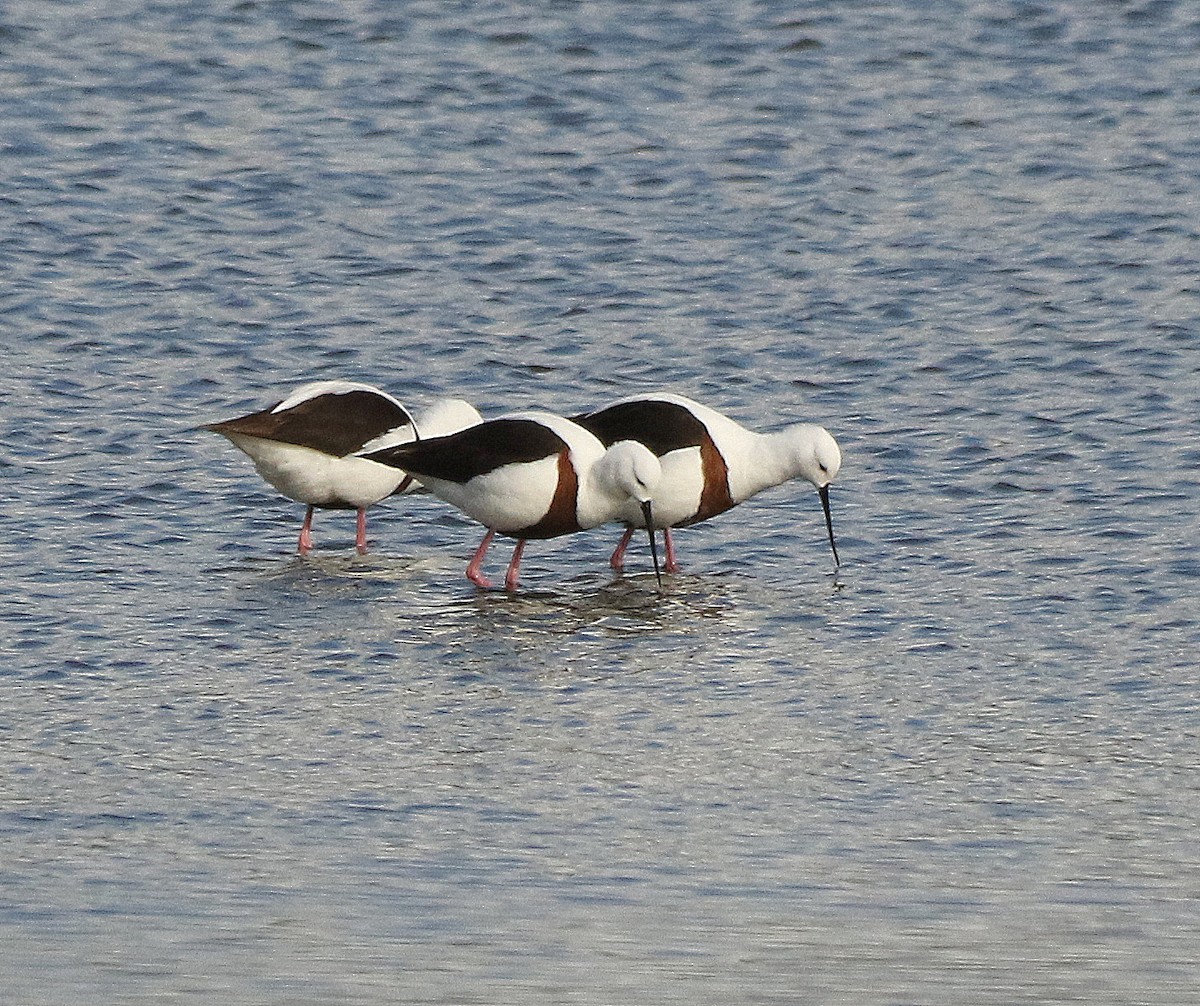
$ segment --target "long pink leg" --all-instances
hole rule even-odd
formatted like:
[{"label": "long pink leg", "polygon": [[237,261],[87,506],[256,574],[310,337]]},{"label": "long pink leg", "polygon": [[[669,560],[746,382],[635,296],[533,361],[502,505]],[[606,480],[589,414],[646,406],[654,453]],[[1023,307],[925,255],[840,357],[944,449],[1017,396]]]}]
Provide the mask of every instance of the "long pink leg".
[{"label": "long pink leg", "polygon": [[610,557],[610,566],[615,570],[619,571],[623,570],[624,564],[625,554],[636,528],[630,527],[625,532],[618,545]]},{"label": "long pink leg", "polygon": [[526,539],[520,539],[515,547],[505,578],[505,586],[506,590],[512,591],[516,590],[518,583],[518,576],[519,568],[522,556],[526,543]]},{"label": "long pink leg", "polygon": [[306,555],[313,547],[312,524],[314,512],[314,507],[309,505],[303,522],[299,537],[298,546],[298,551],[300,555]]},{"label": "long pink leg", "polygon": [[491,586],[491,582],[481,573],[481,566],[494,538],[495,534],[494,530],[489,529],[485,535],[480,545],[474,554],[467,568],[466,573],[467,578],[480,587],[487,588]]},{"label": "long pink leg", "polygon": [[666,555],[665,565],[664,567],[667,572],[673,573],[677,573],[680,569],[677,559],[670,526],[663,529]]},{"label": "long pink leg", "polygon": [[359,554],[365,554],[367,551],[367,539],[366,535],[367,517],[366,508],[358,508],[357,513],[356,547]]}]

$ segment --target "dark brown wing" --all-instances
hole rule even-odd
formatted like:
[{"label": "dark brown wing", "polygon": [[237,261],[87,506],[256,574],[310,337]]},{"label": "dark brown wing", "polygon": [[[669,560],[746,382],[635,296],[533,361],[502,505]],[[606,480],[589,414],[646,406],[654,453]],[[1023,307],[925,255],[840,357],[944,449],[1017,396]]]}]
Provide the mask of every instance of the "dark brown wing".
[{"label": "dark brown wing", "polygon": [[351,454],[376,437],[392,429],[412,423],[412,418],[405,409],[389,398],[364,390],[354,390],[349,392],[320,394],[281,412],[272,411],[278,406],[238,418],[206,425],[202,429],[223,434],[232,433],[307,447],[337,457]]},{"label": "dark brown wing", "polygon": [[463,484],[478,476],[510,464],[527,463],[554,456],[568,450],[568,445],[549,428],[534,420],[502,418],[485,422],[447,436],[409,443],[365,454],[366,458],[402,469],[418,478],[428,477]]},{"label": "dark brown wing", "polygon": [[607,446],[623,440],[633,440],[643,444],[659,457],[675,450],[700,446],[710,438],[704,424],[685,407],[676,403],[650,399],[620,403],[587,415],[574,417],[573,421],[587,429]]}]

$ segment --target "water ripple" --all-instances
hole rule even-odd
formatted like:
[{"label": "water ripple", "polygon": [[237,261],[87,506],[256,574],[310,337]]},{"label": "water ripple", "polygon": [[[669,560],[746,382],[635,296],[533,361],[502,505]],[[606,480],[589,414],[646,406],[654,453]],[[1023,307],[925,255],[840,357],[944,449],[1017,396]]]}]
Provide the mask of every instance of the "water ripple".
[{"label": "water ripple", "polygon": [[[1186,3],[913,5],[557,5],[531,12],[504,3],[103,5],[11,4],[0,18],[4,364],[0,376],[3,740],[6,988],[21,1003],[201,996],[225,1002],[324,1001],[684,1001],[1189,1002],[1193,988],[1194,747],[1200,378],[1197,287],[1195,17]],[[812,489],[787,484],[678,536],[684,569],[658,593],[645,555],[611,575],[612,528],[530,548],[522,592],[479,592],[461,576],[479,530],[430,499],[391,500],[372,515],[370,555],[357,556],[347,515],[322,515],[316,553],[293,556],[300,508],[272,494],[243,457],[196,425],[262,405],[300,381],[337,376],[379,383],[415,405],[453,393],[492,413],[530,405],[573,412],[643,388],[674,387],[763,430],[806,419],[830,426],[847,456],[832,502],[843,566],[834,572]]]}]

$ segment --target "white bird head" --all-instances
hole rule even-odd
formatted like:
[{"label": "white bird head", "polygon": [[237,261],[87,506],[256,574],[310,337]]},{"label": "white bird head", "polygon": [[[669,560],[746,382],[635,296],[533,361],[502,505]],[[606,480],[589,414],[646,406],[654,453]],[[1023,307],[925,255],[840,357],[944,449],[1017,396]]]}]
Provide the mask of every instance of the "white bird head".
[{"label": "white bird head", "polygon": [[613,517],[629,498],[635,500],[639,505],[648,535],[656,579],[661,592],[662,580],[654,534],[653,497],[662,478],[662,469],[658,457],[644,445],[635,441],[627,440],[612,444],[593,466],[592,473],[597,490],[611,496],[615,505]]},{"label": "white bird head", "polygon": [[792,454],[792,463],[797,474],[810,482],[818,489],[825,488],[835,480],[841,468],[842,456],[837,442],[829,432],[820,426],[803,424],[788,428],[788,439]]},{"label": "white bird head", "polygon": [[823,510],[830,543],[836,564],[840,562],[834,536],[829,499],[829,487],[839,473],[842,462],[841,451],[836,441],[828,431],[819,426],[808,424],[799,424],[789,427],[776,436],[775,444],[782,444],[783,449],[780,454],[785,455],[787,471],[792,477],[803,477],[817,488]]},{"label": "white bird head", "polygon": [[595,465],[593,471],[597,487],[607,492],[621,497],[621,503],[630,497],[641,504],[651,501],[661,479],[662,471],[660,461],[646,446],[634,441],[627,440],[618,442],[609,447]]},{"label": "white bird head", "polygon": [[416,415],[416,427],[421,439],[427,439],[449,435],[482,422],[482,416],[471,404],[461,399],[444,398],[436,400]]}]

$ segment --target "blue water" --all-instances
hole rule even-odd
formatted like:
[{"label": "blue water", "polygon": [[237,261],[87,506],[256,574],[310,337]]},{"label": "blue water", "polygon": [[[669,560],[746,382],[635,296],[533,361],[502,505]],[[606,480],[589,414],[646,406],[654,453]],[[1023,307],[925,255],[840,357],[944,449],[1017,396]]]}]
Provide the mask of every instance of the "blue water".
[{"label": "blue water", "polygon": [[[16,0],[0,12],[0,845],[0,980],[11,1003],[458,1004],[1189,1004],[1200,1000],[1200,797],[1196,655],[1200,650],[1200,10],[1186,1],[815,3],[67,2]],[[270,404],[303,380],[367,379],[415,406],[451,393],[490,413],[530,405],[571,413],[644,388],[680,390],[765,431],[801,419],[829,426],[847,459],[832,498],[843,566],[833,571],[816,493],[791,483],[678,536],[683,570],[658,598],[643,549],[616,580],[605,563],[616,529],[530,546],[520,594],[479,593],[461,575],[481,531],[430,497],[396,500],[372,512],[372,553],[357,557],[348,514],[320,514],[311,558],[293,555],[301,508],[275,496],[228,443],[193,427]]]}]

